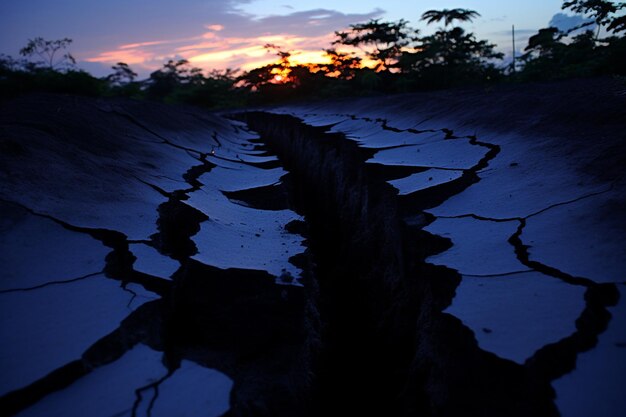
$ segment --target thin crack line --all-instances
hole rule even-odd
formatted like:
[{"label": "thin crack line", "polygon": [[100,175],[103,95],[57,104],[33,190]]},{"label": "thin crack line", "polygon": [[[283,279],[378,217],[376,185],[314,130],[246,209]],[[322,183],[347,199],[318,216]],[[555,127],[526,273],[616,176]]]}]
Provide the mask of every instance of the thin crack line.
[{"label": "thin crack line", "polygon": [[[262,169],[264,168],[259,168],[258,165],[266,164],[267,163],[271,162],[275,162],[278,160],[276,159],[268,159],[267,161],[263,161],[255,162],[245,161],[240,157],[236,154],[236,159],[230,159],[225,157],[214,155],[212,155],[213,158],[229,162],[238,163],[239,163],[250,166],[254,168],[257,168]],[[253,155],[247,155],[250,156],[255,156]]]},{"label": "thin crack line", "polygon": [[519,261],[524,265],[542,274],[554,277],[572,285],[580,285],[588,288],[597,285],[594,281],[588,278],[576,277],[551,266],[530,259],[530,254],[528,251],[529,246],[524,244],[521,238],[521,236],[526,225],[526,219],[522,219],[516,231],[508,240],[508,241],[514,248],[515,253]]},{"label": "thin crack line", "polygon": [[122,291],[128,292],[132,295],[126,307],[132,310],[131,305],[135,299],[138,295],[136,292],[128,288],[127,287],[127,283],[123,283],[121,287],[124,290]]},{"label": "thin crack line", "polygon": [[521,221],[525,218],[521,217],[503,218],[494,218],[477,215],[472,213],[460,215],[450,216],[439,216],[429,213],[438,219],[455,219],[472,218],[481,221],[488,221],[492,222],[501,223],[517,221]]},{"label": "thin crack line", "polygon": [[115,235],[115,240],[119,240],[128,243],[127,236],[120,232],[115,230],[100,228],[91,228],[72,225],[51,215],[40,213],[29,207],[21,203],[14,201],[5,199],[0,197],[0,201],[9,204],[15,205],[27,211],[32,215],[50,220],[66,229],[74,232],[86,234],[99,241],[105,246],[114,248],[115,244],[108,244],[104,241],[109,239],[104,237],[100,238],[94,235],[104,233]]},{"label": "thin crack line", "polygon": [[136,179],[136,180],[152,189],[163,196],[164,197],[168,198],[172,198],[172,193],[169,192],[154,184],[148,182],[134,175],[131,176]]},{"label": "thin crack line", "polygon": [[142,392],[151,389],[155,392],[151,399],[146,412],[148,417],[150,417],[155,403],[159,395],[159,385],[169,378],[174,374],[175,370],[168,370],[167,374],[158,380],[139,388],[135,390],[136,399],[134,403],[132,408],[131,417],[137,417],[137,412],[138,408],[142,401]]},{"label": "thin crack line", "polygon": [[607,189],[587,194],[577,198],[568,201],[557,203],[536,212],[529,215],[524,218],[528,219],[532,217],[543,213],[553,208],[574,203],[582,200],[588,198],[606,193],[610,191],[614,188],[614,182],[612,182]]},{"label": "thin crack line", "polygon": [[25,292],[39,289],[54,285],[59,285],[71,283],[87,279],[104,273],[104,269],[100,271],[96,272],[85,275],[75,278],[64,280],[59,280],[51,281],[31,287],[19,288],[14,288],[10,289],[0,290],[0,294],[4,294],[16,292]]},{"label": "thin crack line", "polygon": [[447,219],[452,219],[473,218],[482,221],[501,222],[522,221],[546,212],[554,208],[575,203],[585,199],[606,193],[610,191],[614,188],[613,182],[607,189],[591,193],[566,201],[556,203],[528,215],[522,217],[500,218],[488,217],[470,213],[452,216],[438,216],[433,214],[436,218]]},{"label": "thin crack line", "polygon": [[176,144],[171,141],[148,127],[142,123],[138,121],[135,117],[125,112],[115,109],[107,110],[99,109],[103,112],[116,114],[121,117],[124,117],[132,123],[163,141],[163,143],[178,149],[183,150],[187,152],[196,154],[201,157],[206,154],[202,152],[195,149]]},{"label": "thin crack line", "polygon": [[198,115],[193,113],[187,112],[184,113],[192,117],[206,125],[212,127],[209,129],[213,130],[213,132],[211,136],[214,141],[215,141],[218,148],[222,147],[221,143],[217,137],[218,132],[214,130],[213,126],[210,125],[210,122]]},{"label": "thin crack line", "polygon": [[381,165],[385,167],[403,167],[419,169],[425,169],[421,172],[425,172],[431,169],[434,170],[440,170],[447,171],[460,172],[464,173],[470,171],[471,169],[458,168],[440,167],[434,166],[412,165],[403,165],[385,164],[380,162],[373,159],[370,159],[364,162],[368,165]]},{"label": "thin crack line", "polygon": [[516,275],[528,273],[533,272],[537,272],[536,270],[532,269],[528,269],[526,270],[522,270],[504,273],[492,274],[466,274],[459,271],[459,272],[462,277],[483,278],[496,277],[500,277]]},{"label": "thin crack line", "polygon": [[185,183],[187,182],[183,180],[185,179],[175,179],[170,177],[166,175],[158,175],[150,174],[151,177],[161,179],[166,179],[175,182],[181,183]]}]

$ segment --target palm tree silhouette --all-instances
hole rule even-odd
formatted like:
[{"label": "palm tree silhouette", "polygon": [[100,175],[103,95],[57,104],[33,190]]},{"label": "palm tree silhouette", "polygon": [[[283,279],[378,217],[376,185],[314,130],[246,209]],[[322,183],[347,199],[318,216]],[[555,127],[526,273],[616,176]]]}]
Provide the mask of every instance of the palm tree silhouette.
[{"label": "palm tree silhouette", "polygon": [[426,20],[428,24],[435,22],[443,21],[446,27],[451,24],[454,20],[458,20],[464,22],[471,22],[475,18],[480,16],[480,14],[473,10],[457,8],[456,9],[430,10],[423,13],[420,20]]}]

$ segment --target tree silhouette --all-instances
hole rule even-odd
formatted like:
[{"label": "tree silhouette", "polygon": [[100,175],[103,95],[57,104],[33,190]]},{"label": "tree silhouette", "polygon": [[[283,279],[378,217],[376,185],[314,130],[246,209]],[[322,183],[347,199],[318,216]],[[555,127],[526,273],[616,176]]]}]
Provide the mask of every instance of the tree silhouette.
[{"label": "tree silhouette", "polygon": [[538,33],[530,37],[525,51],[529,51],[521,58],[525,59],[530,54],[534,53],[541,57],[553,56],[556,52],[557,49],[564,46],[560,41],[562,36],[558,29],[554,27],[547,28],[539,29]]},{"label": "tree silhouette", "polygon": [[357,71],[361,66],[361,58],[354,53],[344,53],[331,48],[324,51],[326,55],[330,60],[330,63],[321,67],[321,69],[325,74],[346,80],[353,79],[355,76]]},{"label": "tree silhouette", "polygon": [[612,20],[609,24],[607,28],[609,30],[613,31],[614,33],[618,33],[624,31],[626,31],[626,15],[622,15],[624,16],[617,17]]},{"label": "tree silhouette", "polygon": [[111,85],[121,85],[129,83],[132,83],[138,74],[131,69],[128,64],[119,61],[116,65],[112,66],[114,73],[107,76],[106,79]]},{"label": "tree silhouette", "polygon": [[201,82],[202,77],[201,70],[196,68],[191,68],[188,61],[184,59],[175,61],[170,59],[164,64],[162,68],[151,73],[149,78],[146,83],[148,86],[148,97],[153,98],[163,99],[172,94],[175,90],[184,85],[196,84]]},{"label": "tree silhouette", "polygon": [[76,62],[73,56],[68,52],[60,56],[57,54],[66,49],[72,43],[72,39],[66,38],[48,41],[39,36],[33,39],[29,39],[27,45],[20,50],[20,55],[27,57],[38,57],[42,60],[34,64],[40,65],[52,70],[65,66],[66,68],[70,68],[74,66]]},{"label": "tree silhouette", "polygon": [[277,63],[267,66],[270,73],[269,82],[284,84],[297,81],[292,74],[292,67],[291,60],[292,52],[283,50],[280,46],[270,43],[264,45],[264,48],[269,52],[274,52],[279,57],[279,61]]},{"label": "tree silhouette", "polygon": [[386,70],[394,66],[401,54],[404,47],[408,46],[413,39],[409,36],[411,30],[407,27],[408,22],[404,20],[400,20],[396,22],[381,22],[380,19],[373,19],[365,23],[350,25],[350,30],[345,32],[334,32],[338,39],[333,42],[333,46],[337,44],[356,47],[360,48],[365,47],[374,47],[367,54],[371,59],[378,62],[376,69],[377,71]]},{"label": "tree silhouette", "polygon": [[442,29],[437,31],[433,34],[420,39],[421,43],[414,53],[404,53],[400,61],[400,65],[404,73],[415,75],[422,85],[432,88],[437,88],[474,82],[483,82],[497,77],[501,74],[495,67],[493,61],[503,58],[503,54],[495,51],[495,45],[485,40],[478,40],[473,33],[469,33],[460,27],[455,27],[449,30]]},{"label": "tree silhouette", "polygon": [[501,53],[495,52],[495,45],[483,40],[478,40],[473,33],[467,32],[459,26],[448,28],[456,21],[469,21],[481,15],[475,11],[467,9],[444,9],[442,10],[430,10],[422,14],[421,20],[425,20],[428,24],[443,21],[444,27],[438,29],[434,34],[420,38],[415,52],[404,52],[399,64],[403,72],[409,74],[415,74],[420,83],[433,87],[442,87],[469,82],[479,82],[500,76],[492,61],[504,57]]},{"label": "tree silhouette", "polygon": [[598,39],[601,27],[605,25],[609,25],[610,29],[618,28],[618,31],[623,30],[623,24],[612,25],[613,15],[619,10],[626,7],[626,3],[623,2],[617,3],[605,0],[574,0],[572,1],[565,1],[562,6],[564,10],[569,9],[576,13],[589,15],[595,22],[597,26],[596,40]]},{"label": "tree silhouette", "polygon": [[264,87],[273,84],[286,84],[290,83],[294,80],[290,75],[292,71],[291,62],[290,63],[291,52],[283,50],[280,46],[269,43],[264,46],[268,53],[272,52],[279,58],[277,62],[247,71],[240,76],[237,81],[244,87],[254,92],[259,92]]},{"label": "tree silhouette", "polygon": [[480,16],[480,14],[473,10],[458,8],[453,9],[431,10],[424,12],[421,17],[421,20],[425,20],[429,24],[436,22],[443,21],[445,27],[449,26],[456,20],[463,22],[471,22],[475,18]]}]

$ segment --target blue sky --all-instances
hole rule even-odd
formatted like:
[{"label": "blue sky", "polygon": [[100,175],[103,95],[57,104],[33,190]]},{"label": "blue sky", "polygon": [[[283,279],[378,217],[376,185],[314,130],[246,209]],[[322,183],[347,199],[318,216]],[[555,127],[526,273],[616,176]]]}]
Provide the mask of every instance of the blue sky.
[{"label": "blue sky", "polygon": [[508,55],[511,51],[510,38],[511,24],[516,25],[518,49],[523,49],[529,36],[548,24],[554,15],[561,13],[561,0],[479,0],[433,1],[379,0],[295,2],[284,0],[27,0],[16,1],[2,0],[0,4],[0,52],[15,56],[28,39],[39,36],[49,39],[69,37],[74,40],[71,50],[83,67],[97,75],[108,74],[110,66],[119,61],[125,61],[144,76],[170,58],[184,58],[205,69],[230,67],[247,69],[273,60],[262,47],[266,43],[275,43],[289,50],[299,51],[301,61],[314,60],[321,49],[329,46],[333,31],[342,29],[353,23],[374,18],[389,20],[405,19],[425,33],[434,29],[419,21],[419,17],[425,10],[462,7],[477,10],[482,16],[464,27],[473,31],[482,39],[489,39]]}]

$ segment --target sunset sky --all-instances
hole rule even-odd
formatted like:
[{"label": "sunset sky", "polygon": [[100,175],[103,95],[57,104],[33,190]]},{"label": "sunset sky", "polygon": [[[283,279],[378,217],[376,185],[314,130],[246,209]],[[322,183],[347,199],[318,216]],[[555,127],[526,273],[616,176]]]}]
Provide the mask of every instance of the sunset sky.
[{"label": "sunset sky", "polygon": [[391,20],[405,19],[426,34],[437,26],[428,27],[418,19],[425,10],[462,7],[477,10],[482,16],[464,27],[497,44],[498,50],[511,54],[511,25],[516,24],[518,49],[523,49],[529,36],[549,23],[560,12],[561,0],[419,0],[411,2],[404,0],[374,0],[295,2],[284,0],[28,0],[13,1],[1,0],[0,5],[0,53],[16,56],[29,38],[41,36],[47,39],[72,38],[74,42],[70,49],[82,67],[96,75],[108,75],[110,66],[120,61],[127,63],[143,77],[158,68],[169,58],[184,58],[204,69],[240,68],[246,70],[276,60],[262,46],[267,43],[274,43],[287,50],[297,51],[296,60],[312,62],[319,59],[322,49],[328,47],[333,38],[333,32],[372,18]]}]

